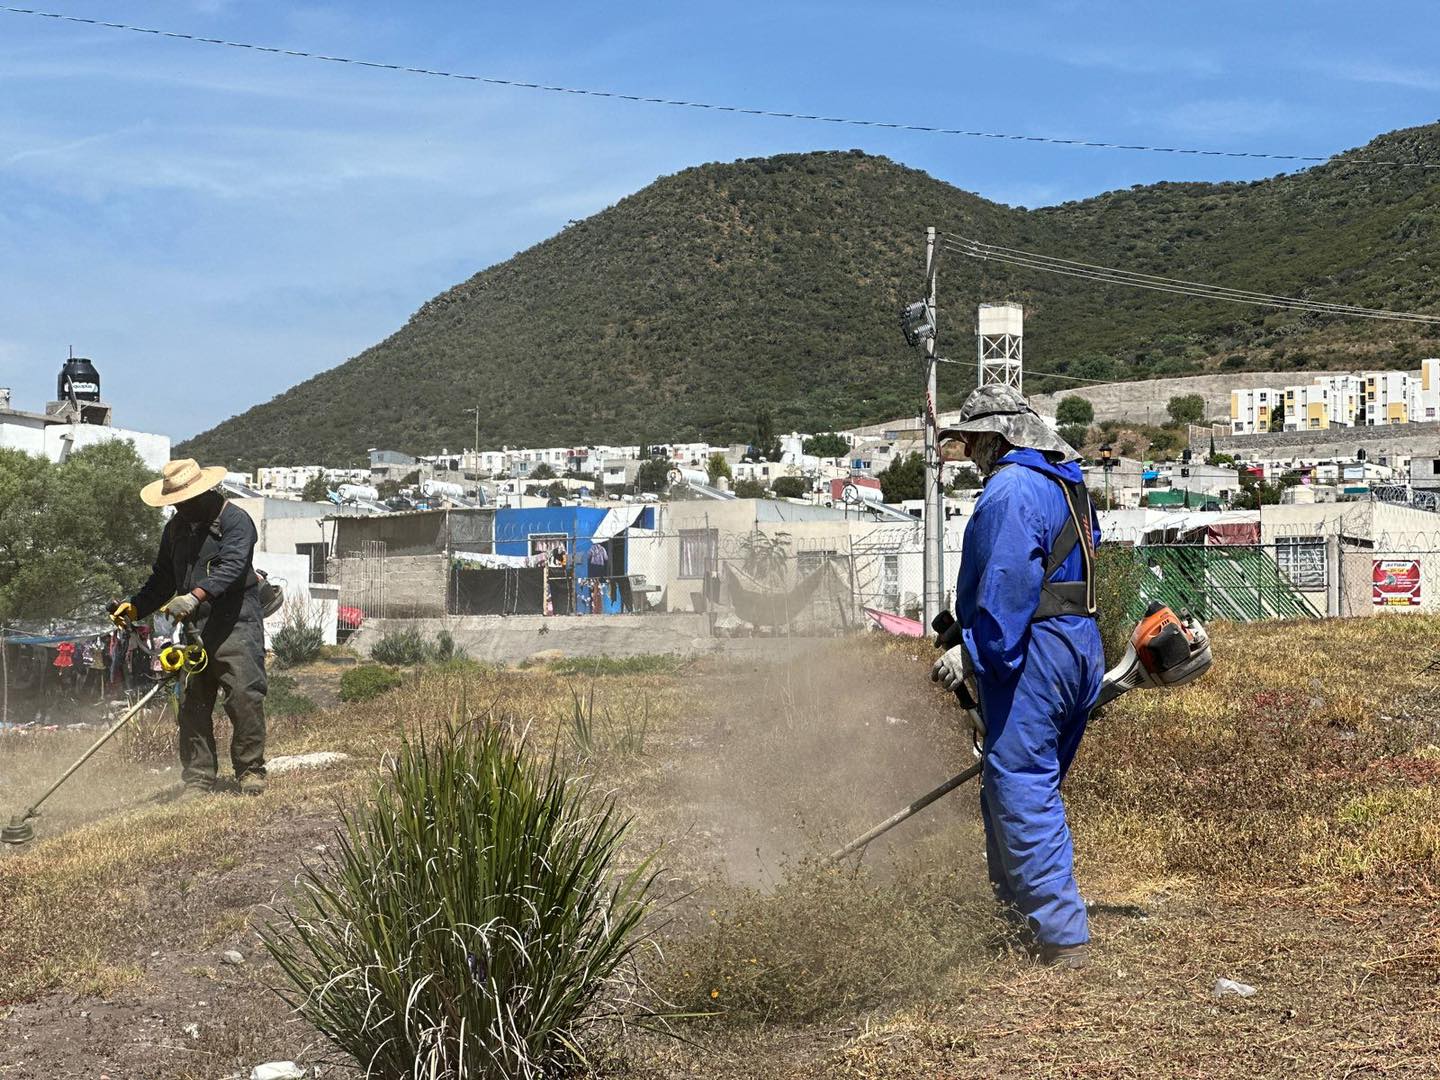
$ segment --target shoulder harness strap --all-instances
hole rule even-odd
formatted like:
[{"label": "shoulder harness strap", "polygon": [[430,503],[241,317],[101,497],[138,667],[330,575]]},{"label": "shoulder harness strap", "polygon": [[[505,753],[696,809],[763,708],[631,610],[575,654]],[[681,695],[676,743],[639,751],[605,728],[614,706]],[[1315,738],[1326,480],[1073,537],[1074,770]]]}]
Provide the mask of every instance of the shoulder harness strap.
[{"label": "shoulder harness strap", "polygon": [[[1067,615],[1094,617],[1097,612],[1095,581],[1095,558],[1091,499],[1083,482],[1069,482],[1056,479],[1067,504],[1068,518],[1056,538],[1046,564],[1040,599],[1032,621]],[[1056,582],[1051,580],[1078,545],[1082,556],[1082,580],[1070,582]]]}]

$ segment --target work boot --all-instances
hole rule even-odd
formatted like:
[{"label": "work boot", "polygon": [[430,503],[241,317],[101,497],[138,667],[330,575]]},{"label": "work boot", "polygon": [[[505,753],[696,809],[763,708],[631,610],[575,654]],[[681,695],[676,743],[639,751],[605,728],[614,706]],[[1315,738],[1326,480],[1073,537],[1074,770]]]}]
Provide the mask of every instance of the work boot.
[{"label": "work boot", "polygon": [[193,802],[209,796],[214,793],[211,786],[199,783],[186,783],[175,802]]},{"label": "work boot", "polygon": [[1047,967],[1074,970],[1083,969],[1088,964],[1088,944],[1081,944],[1062,946],[1047,944],[1041,946],[1038,958],[1040,964]]},{"label": "work boot", "polygon": [[245,796],[259,796],[264,794],[267,785],[265,775],[251,772],[246,774],[239,779],[239,789],[241,794]]}]

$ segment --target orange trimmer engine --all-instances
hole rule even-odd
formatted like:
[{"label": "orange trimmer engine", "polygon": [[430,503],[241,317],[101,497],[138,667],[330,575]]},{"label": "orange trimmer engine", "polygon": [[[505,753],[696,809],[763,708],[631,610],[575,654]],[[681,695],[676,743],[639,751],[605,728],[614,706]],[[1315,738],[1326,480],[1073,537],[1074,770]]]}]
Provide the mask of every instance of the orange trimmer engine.
[{"label": "orange trimmer engine", "polygon": [[1142,686],[1165,687],[1182,685],[1200,677],[1211,667],[1212,657],[1208,635],[1198,619],[1178,617],[1171,608],[1153,601],[1134,630],[1124,658],[1105,675],[1097,704],[1101,706],[1128,691]]}]

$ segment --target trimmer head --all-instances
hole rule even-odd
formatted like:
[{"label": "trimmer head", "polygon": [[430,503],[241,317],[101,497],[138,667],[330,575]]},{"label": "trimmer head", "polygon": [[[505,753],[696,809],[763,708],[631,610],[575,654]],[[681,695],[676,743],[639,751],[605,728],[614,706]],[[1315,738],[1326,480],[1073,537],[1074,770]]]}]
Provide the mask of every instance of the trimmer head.
[{"label": "trimmer head", "polygon": [[34,831],[28,815],[14,815],[8,825],[0,829],[0,842],[13,845],[19,845],[31,841],[34,837]]}]

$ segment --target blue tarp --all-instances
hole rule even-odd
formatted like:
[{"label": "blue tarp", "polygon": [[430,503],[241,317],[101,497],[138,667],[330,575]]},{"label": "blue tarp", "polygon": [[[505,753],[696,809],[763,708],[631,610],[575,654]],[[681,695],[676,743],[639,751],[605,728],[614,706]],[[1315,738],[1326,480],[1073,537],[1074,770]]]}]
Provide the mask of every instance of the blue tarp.
[{"label": "blue tarp", "polygon": [[[592,537],[610,510],[605,507],[562,506],[558,507],[502,508],[496,511],[494,530],[496,555],[530,555],[532,536],[553,536],[556,544],[564,537],[567,562],[582,580],[590,575],[589,553]],[[634,526],[654,529],[655,510],[648,506],[641,509]],[[618,613],[621,609],[619,595],[606,589],[603,613]],[[616,572],[608,563],[596,568],[600,576]],[[628,562],[628,551],[620,564],[622,573]],[[626,542],[623,532],[616,540],[622,546]],[[622,508],[634,511],[633,504],[622,504]]]}]

